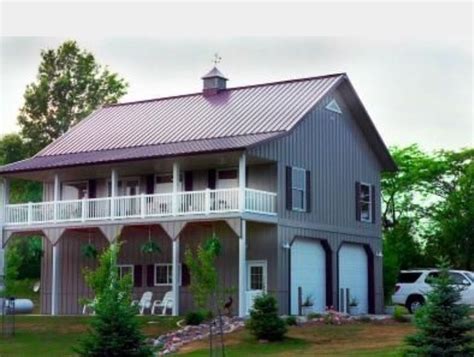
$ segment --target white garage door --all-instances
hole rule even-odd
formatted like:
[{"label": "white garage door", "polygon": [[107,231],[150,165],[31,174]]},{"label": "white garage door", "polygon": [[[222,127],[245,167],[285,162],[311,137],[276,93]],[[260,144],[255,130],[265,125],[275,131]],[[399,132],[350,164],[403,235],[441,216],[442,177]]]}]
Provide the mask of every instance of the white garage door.
[{"label": "white garage door", "polygon": [[361,313],[368,313],[368,263],[366,251],[363,246],[352,244],[345,244],[341,246],[339,253],[339,287],[344,289],[348,288],[351,299],[354,298],[358,301],[358,306]]},{"label": "white garage door", "polygon": [[313,309],[316,312],[323,312],[326,304],[326,263],[325,252],[319,241],[310,240],[296,239],[291,248],[291,314],[298,314],[298,287],[302,287],[302,300],[304,301],[306,296],[310,296],[314,302]]}]

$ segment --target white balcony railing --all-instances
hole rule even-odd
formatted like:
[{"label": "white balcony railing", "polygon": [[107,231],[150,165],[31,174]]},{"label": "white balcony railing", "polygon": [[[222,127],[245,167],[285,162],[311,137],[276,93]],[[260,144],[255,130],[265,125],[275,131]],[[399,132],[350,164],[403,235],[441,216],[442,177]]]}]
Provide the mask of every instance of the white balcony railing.
[{"label": "white balcony railing", "polygon": [[[5,208],[5,225],[33,225],[66,222],[82,222],[102,220],[139,219],[157,217],[196,215],[205,215],[238,212],[241,208],[239,200],[241,196],[238,188],[179,192],[174,197],[173,193],[125,196],[63,201],[19,204],[8,204]],[[269,192],[246,188],[243,197],[244,201],[243,210],[247,212],[270,215],[276,215],[276,193]]]}]

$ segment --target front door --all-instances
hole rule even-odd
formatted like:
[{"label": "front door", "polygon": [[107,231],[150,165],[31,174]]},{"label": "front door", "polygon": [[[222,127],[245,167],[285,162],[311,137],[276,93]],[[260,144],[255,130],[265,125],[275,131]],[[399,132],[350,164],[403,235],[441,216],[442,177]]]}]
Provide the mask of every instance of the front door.
[{"label": "front door", "polygon": [[265,259],[261,261],[247,261],[247,284],[246,301],[247,315],[253,307],[254,301],[256,297],[267,291],[267,263]]}]

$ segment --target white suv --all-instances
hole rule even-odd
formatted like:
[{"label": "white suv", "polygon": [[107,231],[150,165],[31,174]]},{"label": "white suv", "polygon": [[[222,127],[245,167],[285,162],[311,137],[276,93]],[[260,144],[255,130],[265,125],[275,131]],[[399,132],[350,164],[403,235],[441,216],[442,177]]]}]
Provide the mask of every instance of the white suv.
[{"label": "white suv", "polygon": [[[429,283],[430,279],[437,277],[439,274],[438,270],[434,269],[418,269],[416,270],[405,270],[401,271],[395,288],[395,292],[392,296],[392,301],[394,304],[403,305],[412,313],[426,302],[426,295],[432,288]],[[456,285],[462,286],[461,297],[461,303],[462,303],[474,306],[474,272],[455,270],[450,270],[449,273]]]}]

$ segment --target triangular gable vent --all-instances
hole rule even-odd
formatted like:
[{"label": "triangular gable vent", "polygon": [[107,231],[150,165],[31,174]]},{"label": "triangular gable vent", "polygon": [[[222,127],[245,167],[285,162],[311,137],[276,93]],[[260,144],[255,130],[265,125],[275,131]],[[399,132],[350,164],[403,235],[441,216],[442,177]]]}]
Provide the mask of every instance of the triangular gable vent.
[{"label": "triangular gable vent", "polygon": [[342,112],[341,108],[340,108],[335,99],[332,99],[325,108],[331,111],[341,114]]}]

